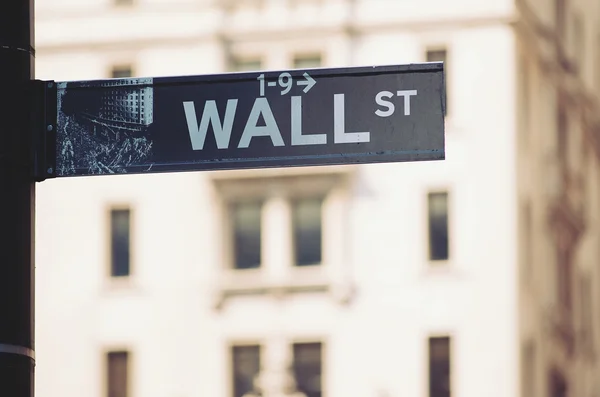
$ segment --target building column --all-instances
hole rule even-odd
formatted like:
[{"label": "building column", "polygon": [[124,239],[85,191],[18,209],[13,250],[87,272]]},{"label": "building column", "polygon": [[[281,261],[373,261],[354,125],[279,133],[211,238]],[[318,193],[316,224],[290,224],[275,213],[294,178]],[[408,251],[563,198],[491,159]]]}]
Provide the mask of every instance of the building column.
[{"label": "building column", "polygon": [[274,195],[266,201],[263,213],[264,235],[262,242],[262,249],[264,253],[264,262],[267,280],[270,286],[275,287],[282,285],[285,282],[288,271],[291,265],[291,256],[292,248],[290,207],[287,200],[281,195]]}]

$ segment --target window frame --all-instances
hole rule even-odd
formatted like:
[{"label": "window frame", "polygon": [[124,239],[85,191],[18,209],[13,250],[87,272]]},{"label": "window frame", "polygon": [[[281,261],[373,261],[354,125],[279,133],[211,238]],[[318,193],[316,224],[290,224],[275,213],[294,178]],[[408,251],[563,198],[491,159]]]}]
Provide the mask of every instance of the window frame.
[{"label": "window frame", "polygon": [[[315,268],[324,264],[325,239],[324,236],[325,222],[324,215],[327,197],[329,193],[327,192],[322,193],[324,194],[310,195],[304,197],[292,196],[287,199],[287,202],[290,208],[289,219],[291,230],[291,265],[294,268]],[[319,215],[320,225],[320,239],[319,244],[320,254],[319,252],[320,259],[318,262],[302,264],[298,264],[298,251],[296,237],[296,216],[295,209],[297,204],[306,200],[318,200],[320,203],[320,211]]]},{"label": "window frame", "polygon": [[[328,241],[322,246],[322,262],[320,266],[293,266],[292,239],[286,241],[291,245],[277,258],[265,257],[261,269],[250,269],[242,271],[231,268],[232,256],[230,214],[228,210],[228,203],[243,199],[254,199],[258,197],[267,200],[268,211],[273,208],[271,200],[285,200],[286,211],[289,215],[286,198],[312,197],[316,196],[325,197],[322,221],[322,230],[323,236],[333,232],[344,233],[344,219],[339,211],[327,212],[336,203],[344,207],[349,204],[352,181],[356,175],[357,167],[352,165],[341,166],[294,168],[284,169],[239,170],[226,173],[209,172],[217,202],[220,220],[217,235],[219,249],[225,260],[215,264],[219,270],[218,280],[219,285],[215,293],[214,308],[219,311],[227,301],[239,296],[254,295],[294,295],[308,292],[328,294],[340,304],[346,304],[351,297],[352,291],[352,281],[346,279],[342,282],[347,289],[347,293],[336,295],[332,289],[334,277],[344,277],[341,260],[343,245],[339,239]],[[264,239],[274,238],[274,232],[270,227],[264,226]],[[291,224],[286,222],[285,228],[281,232],[291,235]],[[274,214],[265,212],[266,218]],[[283,226],[285,222],[277,223]]]},{"label": "window frame", "polygon": [[112,3],[113,7],[118,8],[123,8],[132,7],[136,5],[136,0],[112,0]]},{"label": "window frame", "polygon": [[237,347],[258,347],[258,354],[259,370],[257,376],[264,368],[265,358],[267,358],[266,352],[267,348],[266,343],[260,340],[233,340],[226,344],[227,356],[228,376],[230,381],[227,396],[236,397],[235,378],[235,373],[236,367],[234,357],[234,349]]},{"label": "window frame", "polygon": [[[265,69],[265,61],[264,56],[258,55],[234,54],[229,54],[227,61],[227,71],[230,72],[242,73],[247,72],[258,72]],[[249,64],[254,63],[258,63],[258,68],[243,68],[233,67],[244,63]]]},{"label": "window frame", "polygon": [[[296,69],[311,69],[320,68],[324,67],[325,62],[324,61],[324,57],[322,51],[317,51],[311,52],[304,51],[291,54],[291,68]],[[296,62],[303,60],[311,60],[313,59],[319,59],[318,65],[314,66],[298,66]]]},{"label": "window frame", "polygon": [[[295,346],[299,345],[320,344],[320,392],[322,397],[326,394],[325,391],[327,388],[327,350],[328,342],[326,338],[293,338],[288,341],[288,353],[290,369],[292,374],[297,382],[296,375]],[[300,390],[299,385],[297,384],[296,385],[297,390]]]},{"label": "window frame", "polygon": [[[452,190],[448,188],[439,187],[441,188],[430,189],[425,192],[425,231],[426,251],[425,249],[426,261],[429,268],[436,268],[445,267],[452,262],[453,255],[452,222],[453,217],[452,212]],[[430,197],[437,194],[446,194],[446,218],[447,240],[447,257],[444,259],[432,259],[431,252],[431,247],[430,208]]]},{"label": "window frame", "polygon": [[[112,204],[107,206],[104,211],[106,220],[106,265],[106,277],[112,282],[127,282],[134,276],[135,262],[135,221],[136,217],[133,205],[122,203],[120,204]],[[129,253],[128,274],[120,276],[113,274],[113,251],[112,215],[114,211],[121,211],[125,210],[129,211]]]},{"label": "window frame", "polygon": [[[225,203],[226,221],[226,243],[227,251],[229,251],[226,262],[229,269],[236,272],[255,272],[260,271],[265,268],[264,257],[263,243],[265,235],[264,215],[266,198],[260,197],[243,197],[229,201]],[[260,221],[259,252],[259,261],[258,266],[245,268],[243,267],[237,267],[237,257],[235,216],[234,211],[236,206],[245,203],[257,203],[260,208],[260,213],[259,217]]]},{"label": "window frame", "polygon": [[431,394],[432,392],[432,365],[431,342],[435,339],[448,339],[448,359],[449,397],[453,397],[454,373],[454,368],[455,346],[456,342],[453,333],[436,333],[434,334],[430,334],[425,340],[426,374],[426,393],[427,397],[438,397]]},{"label": "window frame", "polygon": [[[108,74],[110,79],[116,79],[133,78],[135,75],[135,67],[133,63],[131,62],[118,62],[110,65]],[[127,70],[129,71],[129,75],[125,76],[115,76],[115,72],[122,70]]]},{"label": "window frame", "polygon": [[443,51],[445,55],[443,63],[444,65],[444,71],[443,75],[444,83],[444,96],[443,100],[444,110],[444,117],[446,118],[450,116],[449,108],[448,104],[450,101],[449,94],[452,90],[450,83],[450,72],[451,54],[450,45],[446,43],[440,43],[434,44],[430,43],[425,45],[423,49],[423,57],[425,62],[442,62],[440,61],[428,61],[429,53],[438,52]]},{"label": "window frame", "polygon": [[133,379],[134,356],[130,347],[122,346],[118,347],[107,348],[103,350],[101,358],[102,359],[103,377],[104,381],[103,384],[104,388],[103,393],[103,397],[113,397],[110,392],[111,391],[110,382],[110,354],[120,354],[125,353],[127,358],[126,361],[126,386],[125,397],[132,397],[134,392],[132,379]]}]

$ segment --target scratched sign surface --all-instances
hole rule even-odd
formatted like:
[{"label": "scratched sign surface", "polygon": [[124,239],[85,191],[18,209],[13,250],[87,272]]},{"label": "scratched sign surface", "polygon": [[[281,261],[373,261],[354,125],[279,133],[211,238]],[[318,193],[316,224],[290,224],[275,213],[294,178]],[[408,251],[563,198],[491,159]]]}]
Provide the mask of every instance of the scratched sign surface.
[{"label": "scratched sign surface", "polygon": [[444,96],[443,63],[426,63],[413,65],[234,73],[218,75],[61,82],[57,84],[58,101],[56,177],[66,176],[189,171],[250,168],[437,160],[444,160]]}]

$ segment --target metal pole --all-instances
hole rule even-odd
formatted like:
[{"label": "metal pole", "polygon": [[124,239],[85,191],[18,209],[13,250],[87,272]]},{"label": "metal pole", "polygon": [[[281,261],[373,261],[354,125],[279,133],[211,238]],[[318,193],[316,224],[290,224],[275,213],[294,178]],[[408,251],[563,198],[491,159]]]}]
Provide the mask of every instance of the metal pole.
[{"label": "metal pole", "polygon": [[0,395],[8,397],[32,397],[34,393],[34,280],[35,186],[32,169],[32,137],[30,109],[32,101],[31,81],[34,77],[34,0],[0,0],[0,218]]}]

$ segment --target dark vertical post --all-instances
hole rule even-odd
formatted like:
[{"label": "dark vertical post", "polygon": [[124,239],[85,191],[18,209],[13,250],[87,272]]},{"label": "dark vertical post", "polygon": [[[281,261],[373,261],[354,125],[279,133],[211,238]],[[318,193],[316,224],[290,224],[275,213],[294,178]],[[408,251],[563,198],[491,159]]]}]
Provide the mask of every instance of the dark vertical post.
[{"label": "dark vertical post", "polygon": [[32,397],[34,393],[34,281],[35,183],[32,177],[32,147],[31,110],[32,98],[31,81],[34,77],[34,0],[0,0],[0,395],[14,397]]}]

